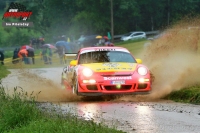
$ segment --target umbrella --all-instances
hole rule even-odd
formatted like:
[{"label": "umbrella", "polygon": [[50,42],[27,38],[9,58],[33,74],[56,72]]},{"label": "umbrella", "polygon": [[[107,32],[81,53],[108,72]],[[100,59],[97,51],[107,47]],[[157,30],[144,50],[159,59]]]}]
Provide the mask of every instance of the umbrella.
[{"label": "umbrella", "polygon": [[21,45],[21,49],[32,50],[34,51],[34,47],[33,49],[32,47],[27,45],[23,45],[22,47]]},{"label": "umbrella", "polygon": [[56,42],[55,46],[57,47],[55,48],[59,48],[58,49],[63,47],[64,48],[68,50],[71,50],[70,43],[69,43],[65,41],[60,41]]},{"label": "umbrella", "polygon": [[101,39],[103,37],[99,35],[97,37],[96,35],[96,39]]},{"label": "umbrella", "polygon": [[50,44],[44,44],[43,47],[47,47],[53,49],[57,49],[54,45]]},{"label": "umbrella", "polygon": [[55,45],[58,49],[58,47],[64,47],[69,43],[64,41],[59,41],[58,42],[57,41]]}]

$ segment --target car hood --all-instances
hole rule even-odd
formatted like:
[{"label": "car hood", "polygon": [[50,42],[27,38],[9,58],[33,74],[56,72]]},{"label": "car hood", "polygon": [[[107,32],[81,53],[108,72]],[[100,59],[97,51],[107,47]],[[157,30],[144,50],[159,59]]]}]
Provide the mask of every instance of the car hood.
[{"label": "car hood", "polygon": [[117,62],[114,62],[110,63],[96,63],[86,64],[82,64],[81,66],[89,68],[95,72],[116,72],[127,71],[131,72],[129,71],[135,71],[137,64],[138,63],[125,63]]}]

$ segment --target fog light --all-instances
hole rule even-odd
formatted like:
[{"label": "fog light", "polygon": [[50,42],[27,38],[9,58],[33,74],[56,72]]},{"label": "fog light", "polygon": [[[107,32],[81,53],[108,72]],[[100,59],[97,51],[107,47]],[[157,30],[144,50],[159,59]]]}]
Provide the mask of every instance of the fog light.
[{"label": "fog light", "polygon": [[92,84],[96,83],[96,80],[92,79],[91,80],[90,78],[89,83]]},{"label": "fog light", "polygon": [[121,87],[121,84],[117,84],[116,87],[118,89],[122,88]]},{"label": "fog light", "polygon": [[88,80],[83,80],[83,83],[88,83],[92,84],[96,83],[96,80],[92,79]]},{"label": "fog light", "polygon": [[140,82],[142,83],[147,82],[150,80],[145,78],[140,78],[139,81]]}]

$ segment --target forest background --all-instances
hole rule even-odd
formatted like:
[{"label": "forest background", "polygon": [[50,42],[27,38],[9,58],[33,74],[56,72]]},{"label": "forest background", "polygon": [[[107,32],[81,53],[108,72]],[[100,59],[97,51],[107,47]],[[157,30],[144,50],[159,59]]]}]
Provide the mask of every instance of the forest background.
[{"label": "forest background", "polygon": [[[16,2],[25,5],[27,10],[31,10],[32,14],[26,22],[33,22],[34,27],[18,28],[20,27],[4,27],[0,26],[0,47],[7,46],[12,46],[28,44],[31,38],[37,38],[44,37],[46,42],[54,43],[57,37],[63,35],[68,36],[72,41],[78,38],[82,35],[93,35],[91,34],[107,35],[107,32],[111,32],[111,9],[113,10],[114,35],[124,34],[131,31],[149,31],[162,30],[184,18],[189,17],[187,18],[199,16],[200,11],[200,0],[111,0],[44,0],[0,0],[0,14],[3,18],[3,14],[5,13],[9,6],[11,2]],[[12,19],[1,19],[0,22],[8,22],[14,20]],[[111,3],[112,1],[113,8],[112,8]]]}]

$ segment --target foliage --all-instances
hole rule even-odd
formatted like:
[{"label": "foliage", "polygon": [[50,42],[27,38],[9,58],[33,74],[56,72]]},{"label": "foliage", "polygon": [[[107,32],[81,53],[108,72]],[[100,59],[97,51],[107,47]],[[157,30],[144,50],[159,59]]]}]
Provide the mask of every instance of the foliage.
[{"label": "foliage", "polygon": [[53,107],[49,110],[44,109],[44,110],[38,108],[38,105],[35,100],[35,97],[32,96],[33,93],[29,95],[26,91],[25,93],[22,88],[15,88],[13,93],[12,95],[8,94],[2,85],[0,87],[0,131],[6,133],[11,133],[32,132],[36,132],[61,133],[65,132],[72,133],[76,132],[83,133],[90,133],[95,132],[108,133],[106,132],[113,133],[123,133],[120,131],[116,131],[118,130],[108,128],[108,127],[101,124],[96,124],[92,121],[85,121],[69,114],[61,114],[58,112],[54,111],[55,109]]},{"label": "foliage", "polygon": [[[26,6],[29,11],[30,9],[33,13],[30,18],[29,21],[34,23],[34,27],[21,30],[22,28],[3,28],[1,26],[0,32],[1,38],[0,45],[4,45],[10,46],[14,44],[28,44],[31,37],[37,37],[44,36],[48,42],[52,42],[54,38],[61,35],[65,35],[69,37],[73,40],[77,38],[83,34],[99,34],[106,35],[111,29],[111,1],[105,0],[64,0],[60,1],[50,0],[17,0],[16,2],[20,3]],[[147,31],[163,29],[165,27],[176,22],[181,19],[185,16],[189,14],[195,16],[200,13],[200,9],[198,7],[199,2],[194,2],[190,0],[175,1],[173,0],[160,0],[155,2],[155,0],[113,0],[113,8],[114,14],[113,18],[114,22],[114,34],[123,34],[132,31],[138,30]],[[0,2],[0,8],[2,15],[8,5],[9,1],[5,2]]]}]

